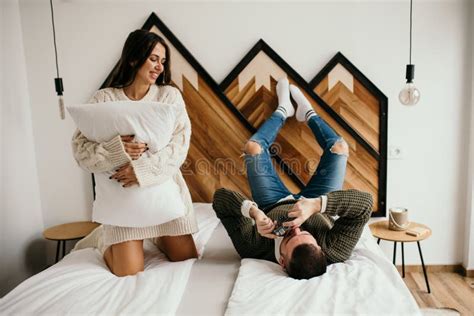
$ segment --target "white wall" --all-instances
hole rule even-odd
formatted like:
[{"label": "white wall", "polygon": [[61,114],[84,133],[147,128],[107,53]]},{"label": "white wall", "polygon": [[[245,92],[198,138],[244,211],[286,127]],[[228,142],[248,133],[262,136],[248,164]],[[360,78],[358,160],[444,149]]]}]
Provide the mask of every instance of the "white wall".
[{"label": "white wall", "polygon": [[[472,70],[471,75],[471,99],[470,132],[470,154],[468,174],[467,190],[466,222],[465,220],[465,239],[463,265],[467,270],[474,270],[474,41],[472,41],[471,46],[471,65]],[[471,38],[474,38],[474,22],[471,17],[470,32],[471,30]],[[471,16],[474,17],[474,2],[471,2]]]},{"label": "white wall", "polygon": [[[117,60],[127,34],[142,25],[154,10],[216,81],[220,82],[261,37],[308,81],[312,78],[337,51],[341,51],[389,97],[389,145],[401,146],[405,151],[405,160],[389,161],[388,178],[388,205],[409,207],[411,219],[429,225],[434,235],[422,244],[427,264],[453,264],[462,262],[467,193],[466,188],[467,149],[468,144],[470,93],[469,79],[471,74],[469,47],[472,42],[468,28],[470,12],[466,1],[415,2],[413,60],[416,65],[415,81],[422,93],[422,99],[416,107],[408,108],[400,105],[397,96],[404,83],[405,67],[408,60],[408,1],[335,2],[275,3],[170,2],[150,1],[131,2],[63,0],[55,2],[56,24],[61,73],[64,80],[66,103],[83,103],[98,88]],[[45,1],[21,0],[21,9],[33,119],[35,142],[45,226],[90,218],[91,190],[90,176],[77,167],[72,157],[69,143],[74,127],[72,120],[59,121],[53,82],[55,73],[49,7]],[[419,264],[416,246],[406,247],[406,263]],[[383,246],[389,254],[392,248],[387,244]]]},{"label": "white wall", "polygon": [[41,235],[43,224],[39,187],[34,147],[31,109],[27,83],[27,73],[23,45],[19,5],[17,0],[6,0],[0,3],[1,12],[0,27],[1,50],[0,65],[0,168],[0,297],[6,293],[24,279],[40,271],[45,267],[44,253],[45,249],[45,242]]}]

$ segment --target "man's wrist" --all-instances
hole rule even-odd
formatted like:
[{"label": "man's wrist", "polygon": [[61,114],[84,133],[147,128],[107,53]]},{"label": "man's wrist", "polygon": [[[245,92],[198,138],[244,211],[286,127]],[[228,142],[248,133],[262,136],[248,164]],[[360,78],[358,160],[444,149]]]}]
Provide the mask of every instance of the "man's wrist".
[{"label": "man's wrist", "polygon": [[255,224],[255,215],[252,216],[251,211],[252,209],[256,209],[258,210],[256,203],[250,200],[244,200],[242,203],[241,208],[241,212],[243,216],[251,219],[252,220],[252,224]]},{"label": "man's wrist", "polygon": [[252,219],[257,220],[257,218],[261,215],[262,211],[255,206],[253,204],[250,208],[249,213],[249,215]]},{"label": "man's wrist", "polygon": [[322,201],[321,197],[317,197],[319,198],[315,198],[314,201],[313,214],[316,214],[321,212],[322,208]]}]

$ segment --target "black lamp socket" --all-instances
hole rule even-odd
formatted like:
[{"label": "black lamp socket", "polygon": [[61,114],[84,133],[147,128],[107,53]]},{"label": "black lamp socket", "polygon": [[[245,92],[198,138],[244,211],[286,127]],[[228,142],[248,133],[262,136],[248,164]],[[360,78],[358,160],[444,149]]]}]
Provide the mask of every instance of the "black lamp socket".
[{"label": "black lamp socket", "polygon": [[63,94],[64,89],[63,86],[62,78],[55,78],[55,85],[56,91],[58,96],[62,96]]},{"label": "black lamp socket", "polygon": [[414,78],[415,69],[415,65],[411,64],[407,64],[409,65],[406,65],[406,75],[407,83],[412,83]]}]

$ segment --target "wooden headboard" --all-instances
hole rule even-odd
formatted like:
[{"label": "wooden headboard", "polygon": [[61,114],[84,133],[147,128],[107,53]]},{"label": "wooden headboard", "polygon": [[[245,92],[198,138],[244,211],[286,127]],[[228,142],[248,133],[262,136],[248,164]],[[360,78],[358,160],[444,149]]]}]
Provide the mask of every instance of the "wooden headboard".
[{"label": "wooden headboard", "polygon": [[[246,177],[242,155],[244,144],[256,130],[277,107],[277,99],[275,91],[276,80],[285,75],[289,81],[299,87],[310,101],[318,114],[346,140],[350,148],[350,152],[344,188],[355,188],[372,193],[375,199],[373,216],[385,216],[386,206],[387,97],[339,52],[311,82],[307,82],[280,57],[271,47],[261,40],[247,53],[221,84],[217,84],[207,72],[158,17],[153,12],[142,28],[158,33],[166,39],[171,51],[172,82],[182,91],[192,126],[192,136],[188,157],[181,169],[188,185],[194,202],[211,202],[214,191],[218,188],[223,187],[238,191],[250,197],[250,191]],[[309,179],[316,166],[323,151],[316,144],[308,127],[298,123],[294,118],[288,120],[272,148],[275,166],[283,181],[292,192],[298,192]]]}]

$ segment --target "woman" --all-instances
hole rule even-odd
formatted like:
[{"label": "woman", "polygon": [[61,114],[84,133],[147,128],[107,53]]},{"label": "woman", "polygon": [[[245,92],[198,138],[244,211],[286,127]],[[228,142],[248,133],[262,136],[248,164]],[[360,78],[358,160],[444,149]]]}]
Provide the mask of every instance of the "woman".
[{"label": "woman", "polygon": [[198,257],[197,251],[191,234],[197,231],[197,223],[195,218],[190,194],[179,168],[185,160],[189,147],[191,128],[189,118],[186,112],[184,101],[178,89],[170,85],[171,79],[169,49],[163,39],[156,34],[145,30],[137,30],[129,34],[122,51],[121,59],[106,82],[107,88],[97,91],[89,103],[116,101],[154,101],[179,105],[179,113],[172,138],[166,147],[154,154],[145,156],[139,159],[147,149],[147,144],[134,142],[133,135],[120,135],[104,143],[91,142],[78,131],[74,134],[72,144],[75,159],[81,167],[93,173],[116,170],[110,180],[120,182],[124,187],[160,184],[172,177],[179,187],[186,209],[186,215],[172,221],[154,226],[133,228],[103,225],[84,240],[81,248],[87,247],[87,238],[96,240],[94,245],[102,251],[108,267],[117,276],[132,275],[144,270],[143,239],[154,238],[154,242],[168,257],[171,261],[179,261]]}]

